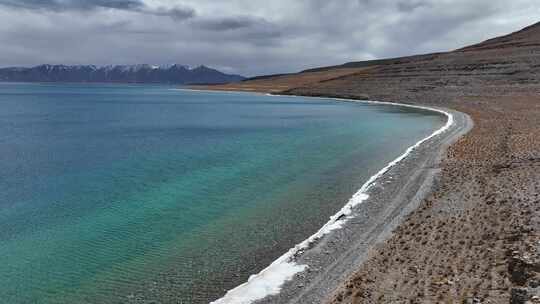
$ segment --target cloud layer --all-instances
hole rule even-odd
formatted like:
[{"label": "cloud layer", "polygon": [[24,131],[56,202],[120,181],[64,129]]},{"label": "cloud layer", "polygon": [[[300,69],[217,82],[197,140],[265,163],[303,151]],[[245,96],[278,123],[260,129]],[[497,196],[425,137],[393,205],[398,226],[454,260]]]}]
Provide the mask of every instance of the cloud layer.
[{"label": "cloud layer", "polygon": [[160,16],[168,16],[178,20],[186,19],[194,17],[194,10],[190,8],[180,7],[172,7],[168,8],[162,7],[153,8],[149,6],[141,0],[0,0],[0,5],[12,9],[41,11],[41,13],[51,12],[72,11],[77,11],[81,12],[88,11],[93,11],[101,9],[109,9],[129,11]]},{"label": "cloud layer", "polygon": [[337,1],[315,0],[275,0],[271,1],[239,0],[220,1],[204,0],[0,0],[0,66],[31,65],[46,63],[84,64],[179,63],[192,65],[207,64],[227,71],[251,75],[295,71],[310,67],[343,63],[347,61],[397,56],[453,49],[498,35],[510,32],[540,20],[540,5],[534,0],[475,0],[343,0]]}]

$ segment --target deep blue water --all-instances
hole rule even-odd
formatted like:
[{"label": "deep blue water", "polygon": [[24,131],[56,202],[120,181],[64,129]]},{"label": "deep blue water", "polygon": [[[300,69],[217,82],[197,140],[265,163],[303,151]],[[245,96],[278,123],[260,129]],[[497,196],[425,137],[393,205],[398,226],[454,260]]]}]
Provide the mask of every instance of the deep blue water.
[{"label": "deep blue water", "polygon": [[444,124],[445,118],[438,114],[398,107],[291,97],[280,97],[250,94],[179,91],[165,86],[53,84],[0,84],[0,258],[0,298],[7,303],[122,303],[149,301],[160,303],[203,303],[216,298],[263,268],[288,249],[318,230],[368,178],[414,143]]}]

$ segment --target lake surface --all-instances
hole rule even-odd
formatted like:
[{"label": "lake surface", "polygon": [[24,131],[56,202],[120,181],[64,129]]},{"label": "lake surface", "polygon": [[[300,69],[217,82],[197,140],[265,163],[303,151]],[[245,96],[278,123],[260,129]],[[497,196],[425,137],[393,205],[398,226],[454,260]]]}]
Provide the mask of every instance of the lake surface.
[{"label": "lake surface", "polygon": [[205,303],[221,296],[316,231],[343,206],[365,181],[410,146],[442,126],[447,118],[437,113],[385,105],[374,105],[297,97],[281,97],[251,94],[180,91],[167,86],[0,83],[0,300],[10,304],[29,303]]}]

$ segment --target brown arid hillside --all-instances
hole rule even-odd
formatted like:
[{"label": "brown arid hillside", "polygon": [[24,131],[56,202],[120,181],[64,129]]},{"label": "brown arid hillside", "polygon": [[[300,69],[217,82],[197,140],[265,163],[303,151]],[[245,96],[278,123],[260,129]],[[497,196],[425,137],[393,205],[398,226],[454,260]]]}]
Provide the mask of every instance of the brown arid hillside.
[{"label": "brown arid hillside", "polygon": [[314,71],[291,74],[285,74],[273,76],[263,76],[255,77],[243,82],[212,86],[207,87],[213,90],[228,90],[254,92],[279,93],[291,89],[325,81],[360,72],[364,69],[360,68],[340,67],[322,71]]},{"label": "brown arid hillside", "polygon": [[540,303],[540,24],[536,24],[517,32],[450,52],[376,61],[350,63],[343,65],[215,87],[211,89],[259,91],[297,95],[342,97],[418,104],[452,108],[470,115],[476,126],[449,149],[442,165],[442,172],[433,191],[417,210],[413,211],[385,242],[372,250],[368,258],[327,302],[334,303]]}]

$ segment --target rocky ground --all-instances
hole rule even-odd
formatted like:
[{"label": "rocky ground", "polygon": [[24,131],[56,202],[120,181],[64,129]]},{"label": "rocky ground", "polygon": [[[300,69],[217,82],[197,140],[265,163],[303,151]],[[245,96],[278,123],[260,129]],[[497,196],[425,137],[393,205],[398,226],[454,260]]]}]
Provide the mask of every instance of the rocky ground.
[{"label": "rocky ground", "polygon": [[[433,192],[402,223],[385,242],[371,249],[367,260],[358,266],[358,270],[326,301],[335,303],[540,303],[540,25],[535,25],[516,33],[452,52],[406,58],[377,65],[359,66],[355,72],[289,87],[282,93],[313,96],[328,96],[410,103],[448,107],[469,114],[475,124],[474,128],[447,151],[448,156],[442,163],[442,172]],[[262,79],[267,89],[272,86],[272,78]]]},{"label": "rocky ground", "polygon": [[[412,212],[387,241],[371,251],[369,259],[360,268],[335,294],[330,303],[524,303],[538,294],[540,263],[540,168],[540,129],[540,98],[533,96],[508,96],[512,101],[512,108],[507,107],[508,99],[499,99],[475,97],[474,106],[454,106],[470,114],[476,123],[472,131],[449,149],[447,158],[442,165],[443,170],[436,191],[426,199],[416,211]],[[485,104],[491,105],[487,110]]]}]

